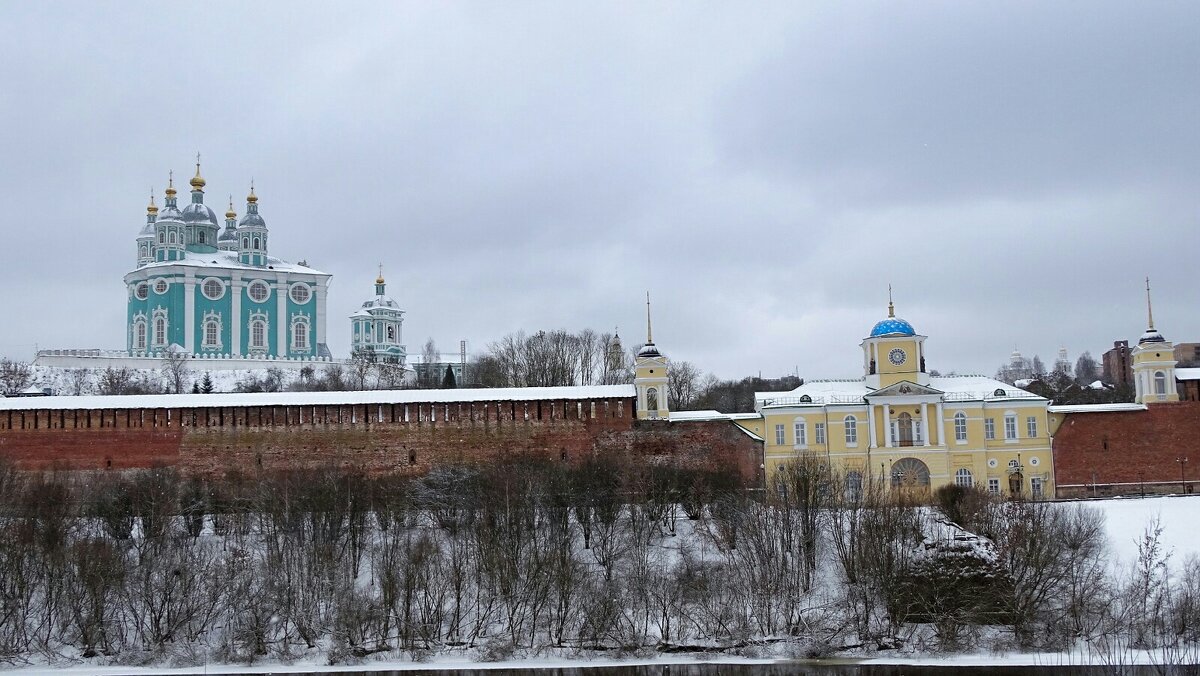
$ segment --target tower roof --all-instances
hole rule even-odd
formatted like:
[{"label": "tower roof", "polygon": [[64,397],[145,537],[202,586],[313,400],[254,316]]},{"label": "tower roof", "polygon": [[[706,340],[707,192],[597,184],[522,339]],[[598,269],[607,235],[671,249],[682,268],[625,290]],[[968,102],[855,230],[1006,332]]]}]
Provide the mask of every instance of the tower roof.
[{"label": "tower roof", "polygon": [[904,320],[895,316],[894,305],[892,297],[892,288],[889,283],[888,290],[888,316],[874,325],[869,335],[870,338],[888,336],[913,336],[917,334],[911,324]]}]

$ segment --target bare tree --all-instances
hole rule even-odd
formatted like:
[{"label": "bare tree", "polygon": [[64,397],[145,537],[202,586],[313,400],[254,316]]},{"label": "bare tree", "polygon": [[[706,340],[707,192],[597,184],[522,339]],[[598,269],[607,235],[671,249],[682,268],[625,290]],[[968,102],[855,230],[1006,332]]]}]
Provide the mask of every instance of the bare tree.
[{"label": "bare tree", "polygon": [[1099,376],[1099,369],[1096,361],[1089,352],[1084,351],[1077,359],[1075,366],[1075,381],[1079,384],[1085,386],[1095,381]]},{"label": "bare tree", "polygon": [[0,389],[4,395],[11,396],[19,393],[29,387],[33,381],[33,367],[26,362],[3,359],[0,363]]},{"label": "bare tree", "polygon": [[80,396],[91,392],[93,385],[93,376],[90,370],[83,368],[73,368],[67,370],[65,374],[66,378],[68,392],[74,396]]},{"label": "bare tree", "polygon": [[163,355],[160,370],[165,384],[165,388],[169,393],[182,394],[189,379],[190,369],[188,363],[188,355],[180,349],[168,349]]},{"label": "bare tree", "polygon": [[350,369],[355,389],[360,390],[366,390],[368,381],[376,369],[378,358],[373,348],[367,347],[356,350],[352,355]]},{"label": "bare tree", "polygon": [[692,407],[699,394],[699,388],[702,372],[689,361],[673,362],[668,370],[668,402],[670,409],[675,411],[682,410]]}]

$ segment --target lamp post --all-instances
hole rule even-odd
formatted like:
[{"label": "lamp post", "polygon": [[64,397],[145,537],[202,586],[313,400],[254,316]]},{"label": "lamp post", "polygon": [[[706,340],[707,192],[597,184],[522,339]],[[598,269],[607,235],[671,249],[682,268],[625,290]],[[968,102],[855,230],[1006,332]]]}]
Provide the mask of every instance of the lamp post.
[{"label": "lamp post", "polygon": [[1186,486],[1185,470],[1188,459],[1186,456],[1181,456],[1176,458],[1176,462],[1179,463],[1181,472],[1181,493],[1187,493]]}]

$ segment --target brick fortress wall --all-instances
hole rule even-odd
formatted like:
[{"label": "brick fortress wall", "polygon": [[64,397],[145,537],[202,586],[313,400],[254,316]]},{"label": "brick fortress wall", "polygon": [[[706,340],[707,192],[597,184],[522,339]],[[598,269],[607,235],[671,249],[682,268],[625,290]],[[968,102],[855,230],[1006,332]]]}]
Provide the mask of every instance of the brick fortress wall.
[{"label": "brick fortress wall", "polygon": [[[1200,402],[1153,403],[1144,411],[1068,413],[1054,436],[1054,459],[1058,498],[1159,493],[1192,492],[1200,476]],[[1176,461],[1186,457],[1186,464]]]},{"label": "brick fortress wall", "polygon": [[284,406],[245,406],[212,408],[39,410],[32,398],[29,409],[0,411],[0,457],[25,470],[112,470],[174,466],[191,475],[218,476],[232,470],[243,472],[336,468],[372,473],[422,474],[439,465],[488,463],[520,456],[577,463],[597,454],[632,462],[670,463],[686,468],[733,471],[745,485],[758,484],[762,459],[762,446],[729,421],[685,422],[635,421],[632,397],[614,399]]}]

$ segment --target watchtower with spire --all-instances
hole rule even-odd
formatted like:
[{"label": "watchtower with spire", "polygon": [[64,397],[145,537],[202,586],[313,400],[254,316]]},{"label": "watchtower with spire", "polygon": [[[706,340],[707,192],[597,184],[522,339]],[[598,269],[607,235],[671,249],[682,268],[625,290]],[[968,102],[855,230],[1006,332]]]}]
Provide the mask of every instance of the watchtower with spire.
[{"label": "watchtower with spire", "polygon": [[1137,347],[1131,351],[1135,388],[1135,402],[1145,404],[1178,401],[1179,397],[1175,376],[1174,346],[1155,327],[1152,308],[1150,280],[1146,277],[1146,296],[1148,327],[1139,339]]},{"label": "watchtower with spire", "polygon": [[375,297],[363,303],[359,309],[350,315],[351,325],[351,344],[353,353],[369,352],[381,362],[404,365],[408,356],[402,333],[405,313],[395,301],[386,295],[386,282],[380,265],[375,284]]},{"label": "watchtower with spire", "polygon": [[667,399],[668,377],[668,359],[658,349],[653,340],[652,330],[650,296],[647,292],[646,299],[647,342],[638,352],[635,361],[635,376],[634,381],[637,398],[637,419],[669,419],[669,408]]}]

